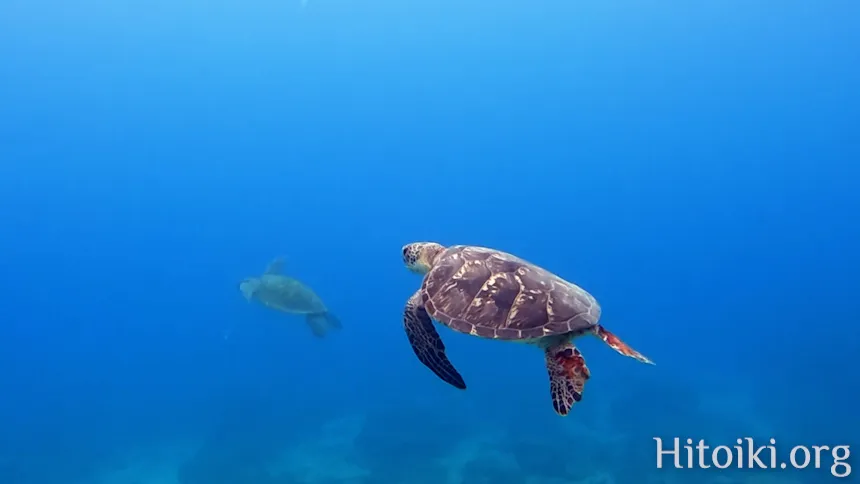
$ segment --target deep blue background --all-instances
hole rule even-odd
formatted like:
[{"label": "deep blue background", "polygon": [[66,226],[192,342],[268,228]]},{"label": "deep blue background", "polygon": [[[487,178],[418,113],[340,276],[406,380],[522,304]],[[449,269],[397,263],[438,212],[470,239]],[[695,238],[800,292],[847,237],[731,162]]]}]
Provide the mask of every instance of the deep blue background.
[{"label": "deep blue background", "polygon": [[[855,2],[662,2],[312,1],[175,2],[3,0],[0,10],[0,478],[4,484],[83,483],[125,449],[159,446],[177,439],[211,441],[212,429],[229,428],[220,448],[241,463],[311,436],[337,416],[365,417],[365,433],[352,447],[377,484],[392,482],[483,432],[505,432],[493,445],[507,447],[525,470],[528,453],[561,453],[538,470],[572,458],[578,467],[616,472],[619,483],[653,471],[653,435],[732,439],[757,433],[787,445],[857,443],[860,240],[860,9]],[[470,390],[460,393],[441,382],[415,360],[400,326],[401,309],[420,281],[401,267],[400,246],[418,240],[486,245],[513,252],[583,286],[602,302],[605,325],[658,363],[651,368],[620,357],[594,339],[580,344],[593,373],[583,401],[566,420],[552,414],[542,356],[534,349],[440,331]],[[244,302],[237,281],[258,273],[275,255],[287,256],[287,272],[312,286],[343,321],[344,331],[324,340],[313,339],[299,320]],[[599,447],[577,429],[598,420],[626,438],[623,450],[596,463],[582,450]],[[832,480],[824,469],[803,474],[804,483]],[[698,408],[719,408],[722,421]]]}]

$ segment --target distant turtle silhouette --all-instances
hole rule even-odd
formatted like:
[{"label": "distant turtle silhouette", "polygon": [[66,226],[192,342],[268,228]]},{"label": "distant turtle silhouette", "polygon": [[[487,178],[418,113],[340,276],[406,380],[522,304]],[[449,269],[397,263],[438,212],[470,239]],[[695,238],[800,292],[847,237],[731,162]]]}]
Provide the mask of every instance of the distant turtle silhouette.
[{"label": "distant turtle silhouette", "polygon": [[602,311],[594,297],[581,288],[538,266],[507,253],[489,248],[464,245],[446,247],[434,242],[417,242],[402,247],[404,264],[412,271],[424,275],[421,287],[408,301],[404,310],[403,323],[409,340],[418,359],[444,381],[460,389],[466,389],[465,381],[446,356],[445,347],[433,324],[434,320],[459,332],[485,338],[521,342],[537,346],[544,351],[554,410],[561,416],[567,415],[575,403],[581,400],[585,382],[591,377],[581,353],[571,341],[582,335],[595,335],[618,352],[648,364],[654,363],[630,347],[598,323]]},{"label": "distant turtle silhouette", "polygon": [[311,289],[297,279],[283,275],[284,259],[279,257],[270,262],[265,271],[260,277],[250,277],[243,280],[239,285],[239,289],[247,301],[256,301],[270,308],[287,313],[298,314],[304,314],[306,322],[315,336],[324,337],[331,329],[338,330],[342,328],[339,319],[327,309],[321,298]]}]

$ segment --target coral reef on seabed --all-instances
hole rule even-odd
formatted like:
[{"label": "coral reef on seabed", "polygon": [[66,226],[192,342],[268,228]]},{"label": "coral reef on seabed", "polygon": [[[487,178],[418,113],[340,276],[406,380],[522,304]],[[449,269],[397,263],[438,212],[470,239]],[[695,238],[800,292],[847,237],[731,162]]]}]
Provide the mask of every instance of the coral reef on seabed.
[{"label": "coral reef on seabed", "polygon": [[[718,391],[700,393],[683,384],[641,380],[631,382],[580,406],[574,418],[560,419],[550,414],[523,418],[503,412],[481,414],[470,408],[446,408],[438,402],[383,404],[347,415],[287,416],[282,412],[250,414],[243,406],[225,417],[207,437],[194,445],[174,443],[159,449],[149,448],[126,453],[92,479],[77,484],[685,484],[693,481],[703,484],[805,484],[802,474],[768,471],[656,468],[653,435],[657,432],[680,434],[698,432],[704,438],[730,439],[744,432],[765,436],[772,427],[747,396]],[[643,392],[668,394],[674,397],[652,405],[642,399]]]}]

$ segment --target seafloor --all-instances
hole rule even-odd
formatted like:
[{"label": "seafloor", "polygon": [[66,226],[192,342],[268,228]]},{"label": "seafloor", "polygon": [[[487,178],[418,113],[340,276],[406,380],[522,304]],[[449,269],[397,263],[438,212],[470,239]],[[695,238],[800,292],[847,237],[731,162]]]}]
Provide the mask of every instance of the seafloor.
[{"label": "seafloor", "polygon": [[[766,440],[775,424],[773,416],[758,410],[747,394],[727,394],[716,389],[710,394],[694,393],[684,386],[643,382],[618,393],[609,405],[582,406],[573,417],[548,419],[536,423],[514,415],[502,408],[471,415],[417,402],[407,408],[382,404],[378,408],[344,413],[339,416],[308,414],[285,420],[241,406],[226,414],[209,433],[131,448],[118,448],[90,464],[83,473],[79,467],[73,480],[61,464],[44,466],[31,459],[9,459],[0,468],[2,482],[18,484],[485,484],[665,484],[680,483],[713,484],[799,484],[831,481],[828,468],[801,471],[693,470],[655,469],[654,434],[669,438],[693,427],[713,441],[732,442],[740,435]],[[648,407],[646,396],[657,392],[672,392],[672,408]]]}]

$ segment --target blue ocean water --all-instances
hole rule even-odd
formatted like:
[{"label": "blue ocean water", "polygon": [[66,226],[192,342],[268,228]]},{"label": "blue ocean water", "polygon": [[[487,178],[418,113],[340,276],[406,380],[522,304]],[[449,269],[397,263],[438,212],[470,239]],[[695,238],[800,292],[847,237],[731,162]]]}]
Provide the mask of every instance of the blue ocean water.
[{"label": "blue ocean water", "polygon": [[[849,480],[828,449],[804,469],[673,469],[670,455],[658,470],[656,437],[730,446],[747,436],[761,446],[774,439],[778,462],[786,462],[794,446],[860,445],[858,354],[860,350],[860,163],[860,7],[849,1],[561,2],[270,0],[244,1],[4,0],[0,5],[0,484],[650,484],[813,483]],[[400,248],[413,241],[490,246],[516,254],[582,286],[601,302],[604,325],[657,363],[650,367],[619,355],[593,337],[577,340],[592,373],[581,400],[564,419],[553,412],[542,353],[533,347],[487,340],[439,328],[450,358],[469,384],[464,392],[449,386],[421,365],[410,348],[401,324],[403,306],[422,280],[402,266]],[[342,322],[343,330],[315,339],[300,318],[246,302],[237,288],[241,279],[259,275],[277,255],[286,258],[285,272],[312,287]]]}]

